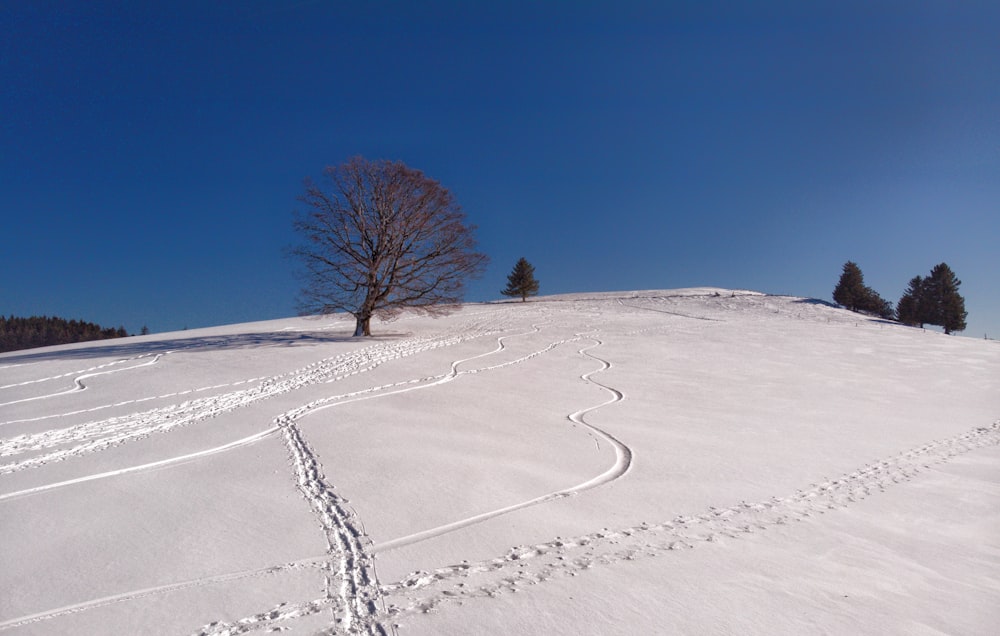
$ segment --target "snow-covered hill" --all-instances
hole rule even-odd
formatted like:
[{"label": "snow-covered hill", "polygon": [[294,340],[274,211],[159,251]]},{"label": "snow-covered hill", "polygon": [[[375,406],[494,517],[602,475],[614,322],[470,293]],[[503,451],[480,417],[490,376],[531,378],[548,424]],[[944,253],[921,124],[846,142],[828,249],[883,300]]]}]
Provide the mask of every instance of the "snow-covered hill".
[{"label": "snow-covered hill", "polygon": [[1000,624],[1000,354],[997,342],[952,337],[868,319],[813,300],[715,288],[545,297],[526,303],[475,304],[440,319],[411,316],[374,327],[376,338],[350,339],[354,323],[342,317],[298,318],[5,354],[0,364],[0,632],[15,634],[234,634],[251,632],[424,634],[932,634],[986,634]]}]

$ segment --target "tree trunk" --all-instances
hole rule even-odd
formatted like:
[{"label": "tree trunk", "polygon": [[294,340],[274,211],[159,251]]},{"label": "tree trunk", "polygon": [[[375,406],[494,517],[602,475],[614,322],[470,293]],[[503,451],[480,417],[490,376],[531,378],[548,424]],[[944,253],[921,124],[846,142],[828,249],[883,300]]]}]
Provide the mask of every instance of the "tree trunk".
[{"label": "tree trunk", "polygon": [[371,336],[370,325],[370,316],[364,317],[357,316],[356,319],[356,328],[353,336],[356,337]]}]

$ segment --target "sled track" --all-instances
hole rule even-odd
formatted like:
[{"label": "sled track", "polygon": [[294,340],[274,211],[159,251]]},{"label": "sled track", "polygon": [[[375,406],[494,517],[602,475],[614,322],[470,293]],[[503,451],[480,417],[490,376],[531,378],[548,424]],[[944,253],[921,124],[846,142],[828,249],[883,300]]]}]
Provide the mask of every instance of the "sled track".
[{"label": "sled track", "polygon": [[416,571],[399,582],[382,587],[392,620],[436,610],[441,606],[474,598],[485,598],[518,591],[553,578],[576,575],[593,567],[664,555],[674,550],[690,549],[699,545],[743,536],[845,507],[892,486],[908,481],[926,469],[973,450],[1000,444],[1000,420],[987,427],[979,427],[956,437],[932,442],[884,460],[872,463],[839,478],[814,484],[789,496],[756,503],[743,502],[726,508],[711,508],[698,516],[679,516],[667,522],[645,523],[617,530],[605,530],[571,538],[558,538],[542,544],[514,547],[504,556],[475,563],[466,562],[430,571]]}]

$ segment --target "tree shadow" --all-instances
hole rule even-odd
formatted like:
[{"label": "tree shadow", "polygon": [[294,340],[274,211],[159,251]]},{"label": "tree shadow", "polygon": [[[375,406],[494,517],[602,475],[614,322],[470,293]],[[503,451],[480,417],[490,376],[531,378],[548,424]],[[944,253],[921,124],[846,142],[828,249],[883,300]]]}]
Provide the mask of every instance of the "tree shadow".
[{"label": "tree shadow", "polygon": [[[851,312],[859,319],[863,319],[871,322],[888,325],[901,326],[906,326],[896,321],[884,318],[877,315],[861,312]],[[796,304],[808,304],[828,307],[835,309],[846,309],[834,303],[818,299],[806,298],[791,301]]]},{"label": "tree shadow", "polygon": [[793,301],[792,300],[793,304],[807,304],[825,306],[831,308],[839,308],[839,306],[833,303],[819,299],[811,298],[802,298]]},{"label": "tree shadow", "polygon": [[209,351],[271,347],[295,347],[368,340],[351,337],[352,332],[326,333],[321,331],[309,332],[279,332],[242,333],[126,342],[135,338],[96,341],[71,349],[62,348],[53,351],[27,350],[0,358],[0,365],[53,360],[67,360],[112,357],[130,357],[138,355],[190,350]]}]

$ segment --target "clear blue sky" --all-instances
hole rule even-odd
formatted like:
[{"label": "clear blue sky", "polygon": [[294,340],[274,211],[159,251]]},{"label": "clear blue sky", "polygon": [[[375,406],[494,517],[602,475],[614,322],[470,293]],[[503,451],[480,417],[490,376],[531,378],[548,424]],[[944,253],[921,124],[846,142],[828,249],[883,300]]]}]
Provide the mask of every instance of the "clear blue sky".
[{"label": "clear blue sky", "polygon": [[970,315],[967,337],[1000,336],[1000,4],[993,2],[481,2],[87,2],[15,0],[0,4],[0,260],[0,314],[47,314],[159,331],[295,315],[296,279],[282,248],[296,241],[290,224],[304,178],[355,155],[401,160],[444,183],[465,209],[492,264],[485,278],[471,285],[469,300],[496,299],[518,256],[534,263],[544,293],[712,285],[829,299],[845,260],[859,262],[869,285],[894,302],[912,277],[946,261],[959,276]]}]

